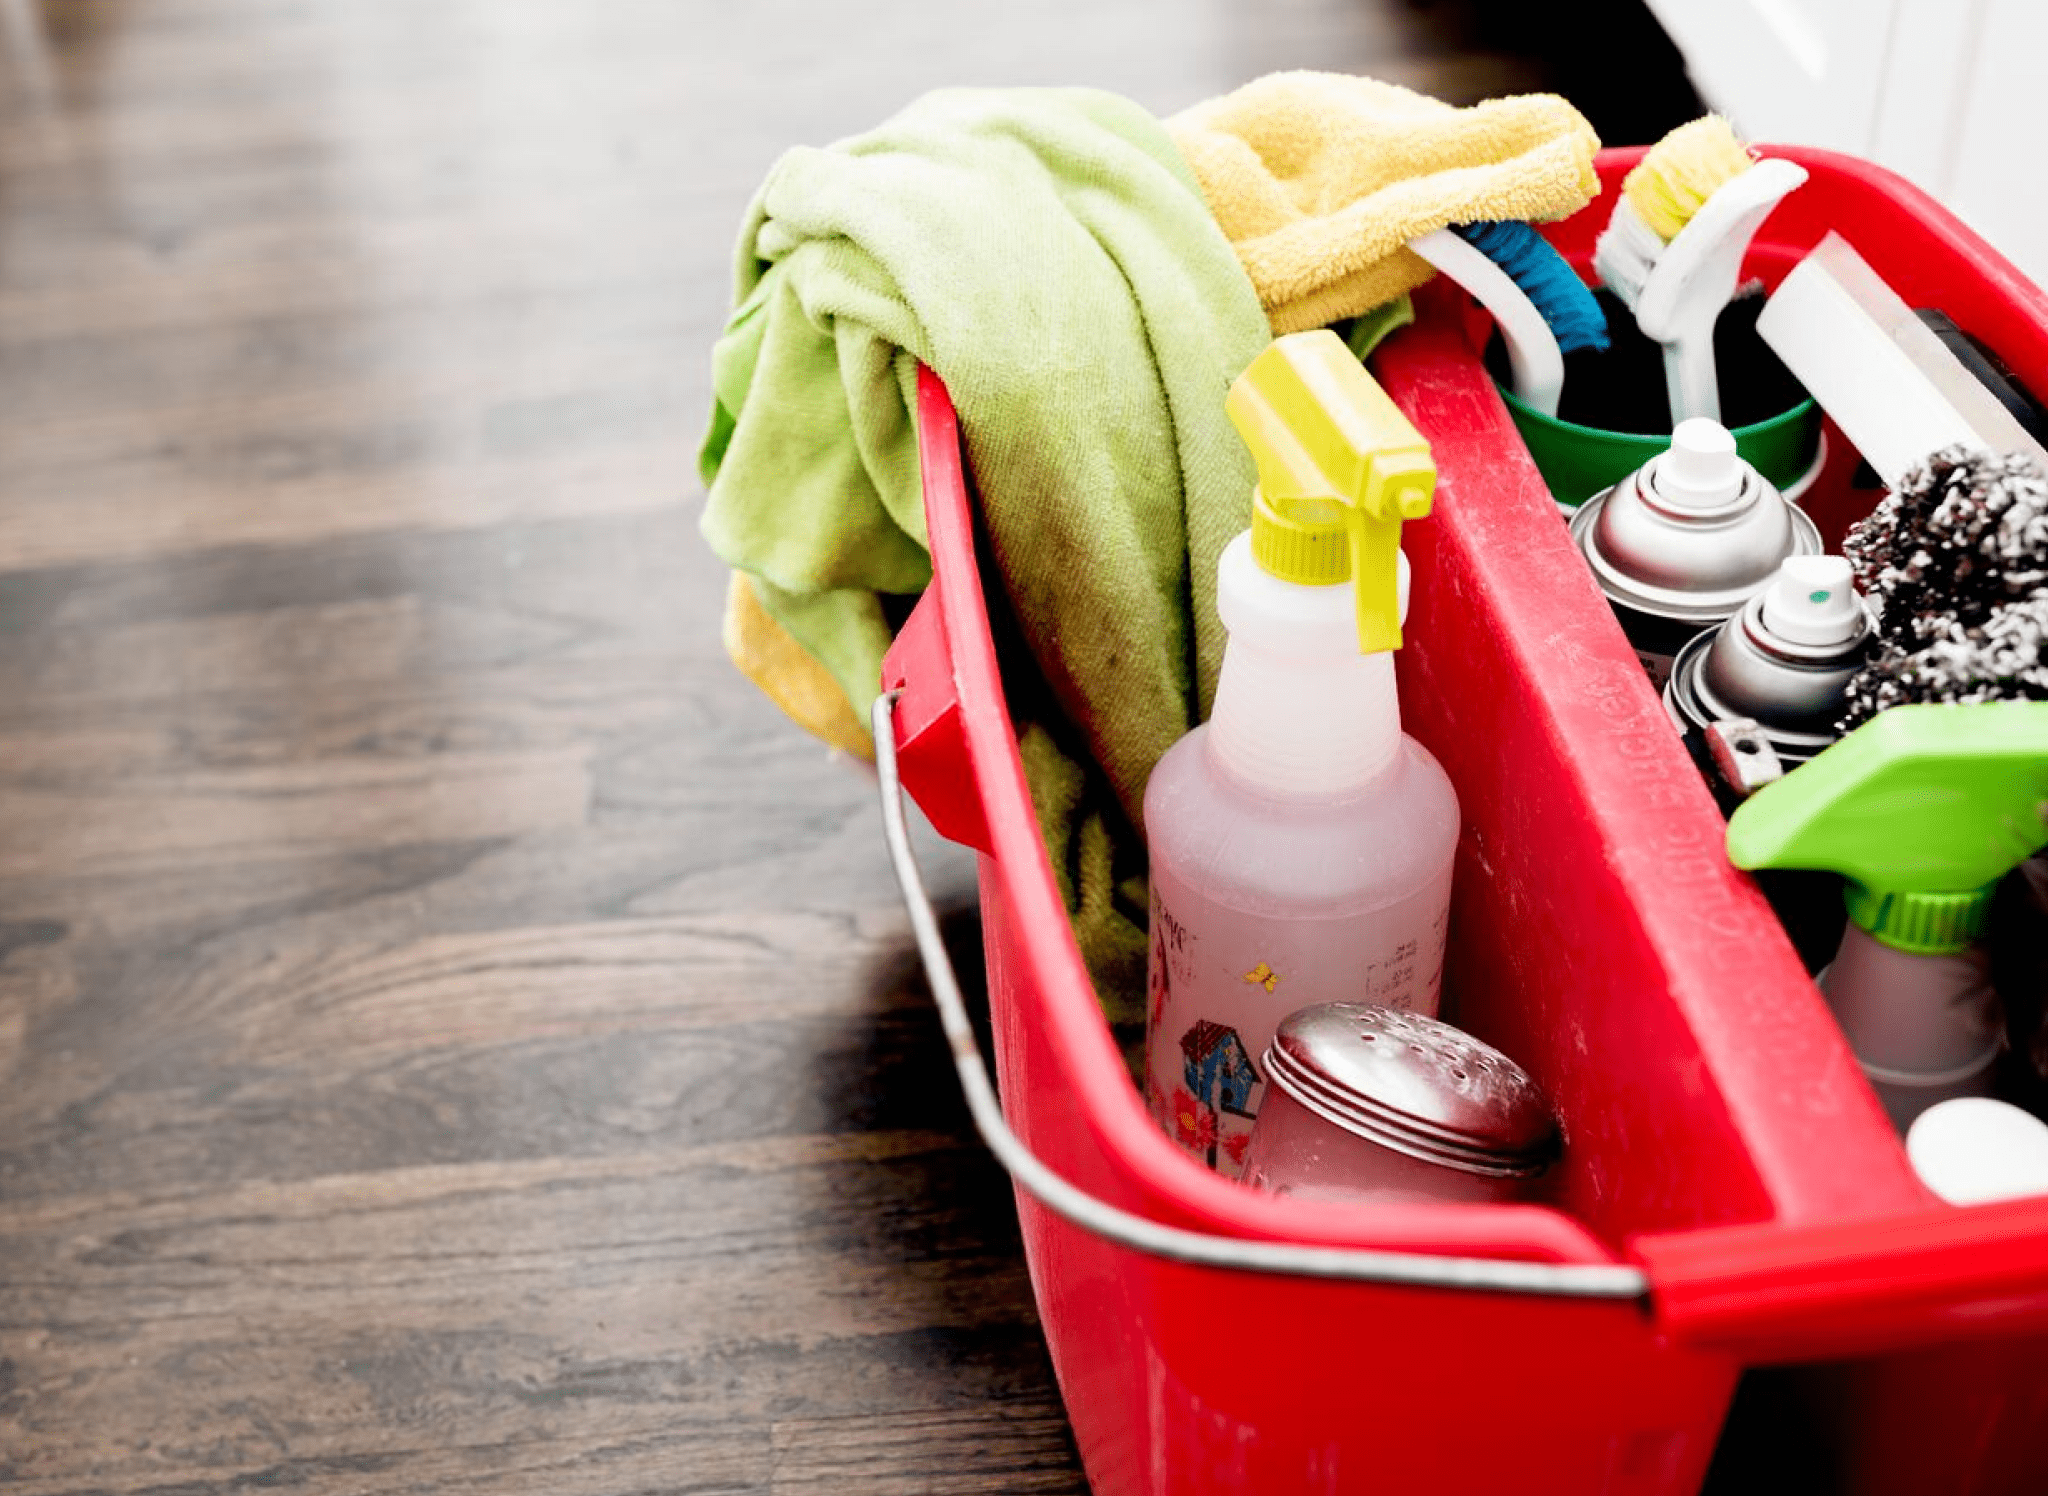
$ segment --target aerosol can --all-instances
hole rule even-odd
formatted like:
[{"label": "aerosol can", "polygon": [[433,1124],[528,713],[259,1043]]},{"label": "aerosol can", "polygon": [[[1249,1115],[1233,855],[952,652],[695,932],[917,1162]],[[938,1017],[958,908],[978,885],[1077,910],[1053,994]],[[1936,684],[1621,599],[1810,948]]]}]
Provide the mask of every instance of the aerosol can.
[{"label": "aerosol can", "polygon": [[1749,718],[1784,766],[1805,762],[1837,739],[1848,683],[1864,665],[1875,637],[1873,620],[1853,584],[1850,562],[1844,557],[1797,554],[1782,560],[1775,576],[1731,618],[1692,639],[1680,652],[1663,693],[1667,708],[1682,731],[1705,731],[1712,723]]},{"label": "aerosol can", "polygon": [[1569,529],[1654,685],[1662,690],[1682,649],[1698,633],[1730,617],[1773,578],[1786,556],[1820,554],[1823,545],[1812,521],[1738,455],[1733,435],[1715,421],[1697,417],[1678,424],[1669,448],[1619,483],[1585,501]]}]

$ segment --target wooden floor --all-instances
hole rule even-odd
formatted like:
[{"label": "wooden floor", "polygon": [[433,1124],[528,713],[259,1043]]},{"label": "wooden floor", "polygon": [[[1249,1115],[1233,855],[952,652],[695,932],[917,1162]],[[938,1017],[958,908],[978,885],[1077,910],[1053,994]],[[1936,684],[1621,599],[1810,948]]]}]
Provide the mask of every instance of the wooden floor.
[{"label": "wooden floor", "polygon": [[[1166,112],[1283,65],[1362,70],[1464,100],[1556,81],[1479,30],[1467,5],[1328,0],[1059,0],[967,7],[620,0],[0,0],[0,1486],[27,1496],[88,1492],[1065,1492],[1082,1488],[1030,1303],[1007,1186],[969,1137],[887,870],[869,784],[786,724],[722,659],[719,569],[696,536],[694,457],[742,210],[777,152],[864,129],[930,85],[1093,82]],[[957,909],[971,897],[971,865],[934,848],[930,870]]]}]

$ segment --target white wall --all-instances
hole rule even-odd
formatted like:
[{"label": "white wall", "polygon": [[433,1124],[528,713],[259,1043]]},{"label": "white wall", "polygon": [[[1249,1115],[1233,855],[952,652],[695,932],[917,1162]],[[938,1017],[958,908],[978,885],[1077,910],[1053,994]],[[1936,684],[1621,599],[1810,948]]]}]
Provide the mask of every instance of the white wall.
[{"label": "white wall", "polygon": [[1646,0],[1684,54],[1696,88],[1749,139],[1820,145],[1856,154],[1896,170],[1949,206],[2039,284],[2048,285],[2048,11],[2048,0]]}]

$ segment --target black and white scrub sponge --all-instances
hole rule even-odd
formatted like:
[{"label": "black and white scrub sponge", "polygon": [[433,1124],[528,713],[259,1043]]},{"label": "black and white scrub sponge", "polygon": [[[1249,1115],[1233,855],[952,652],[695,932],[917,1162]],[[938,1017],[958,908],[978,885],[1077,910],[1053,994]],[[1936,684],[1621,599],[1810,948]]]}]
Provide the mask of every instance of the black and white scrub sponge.
[{"label": "black and white scrub sponge", "polygon": [[2048,699],[2048,474],[2026,454],[1996,455],[1956,445],[1935,454],[1908,475],[1848,536],[1843,549],[1855,568],[1857,584],[1878,612],[1878,642],[1866,667],[1849,684],[1841,731],[1848,731],[1887,707],[1908,702],[1962,703],[2006,699]]}]

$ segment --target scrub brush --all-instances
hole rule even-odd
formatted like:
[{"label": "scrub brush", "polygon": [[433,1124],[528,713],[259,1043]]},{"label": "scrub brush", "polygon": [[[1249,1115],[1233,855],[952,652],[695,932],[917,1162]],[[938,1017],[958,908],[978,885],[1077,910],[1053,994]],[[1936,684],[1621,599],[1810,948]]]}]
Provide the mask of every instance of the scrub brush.
[{"label": "scrub brush", "polygon": [[1777,202],[1807,179],[1804,168],[1780,159],[1755,160],[1722,117],[1710,114],[1671,131],[1641,159],[1624,180],[1622,195],[1596,245],[1594,263],[1601,280],[1633,313],[1643,334],[1662,345],[1673,424],[1699,415],[1719,420],[1721,411],[1713,345],[1714,323],[1732,295],[1749,240]]},{"label": "scrub brush", "polygon": [[1564,376],[1562,352],[1607,348],[1609,341],[1606,319],[1593,295],[1554,248],[1527,223],[1511,220],[1457,225],[1416,238],[1409,247],[1475,297],[1494,316],[1508,353],[1515,396],[1548,417],[1556,415]]}]

